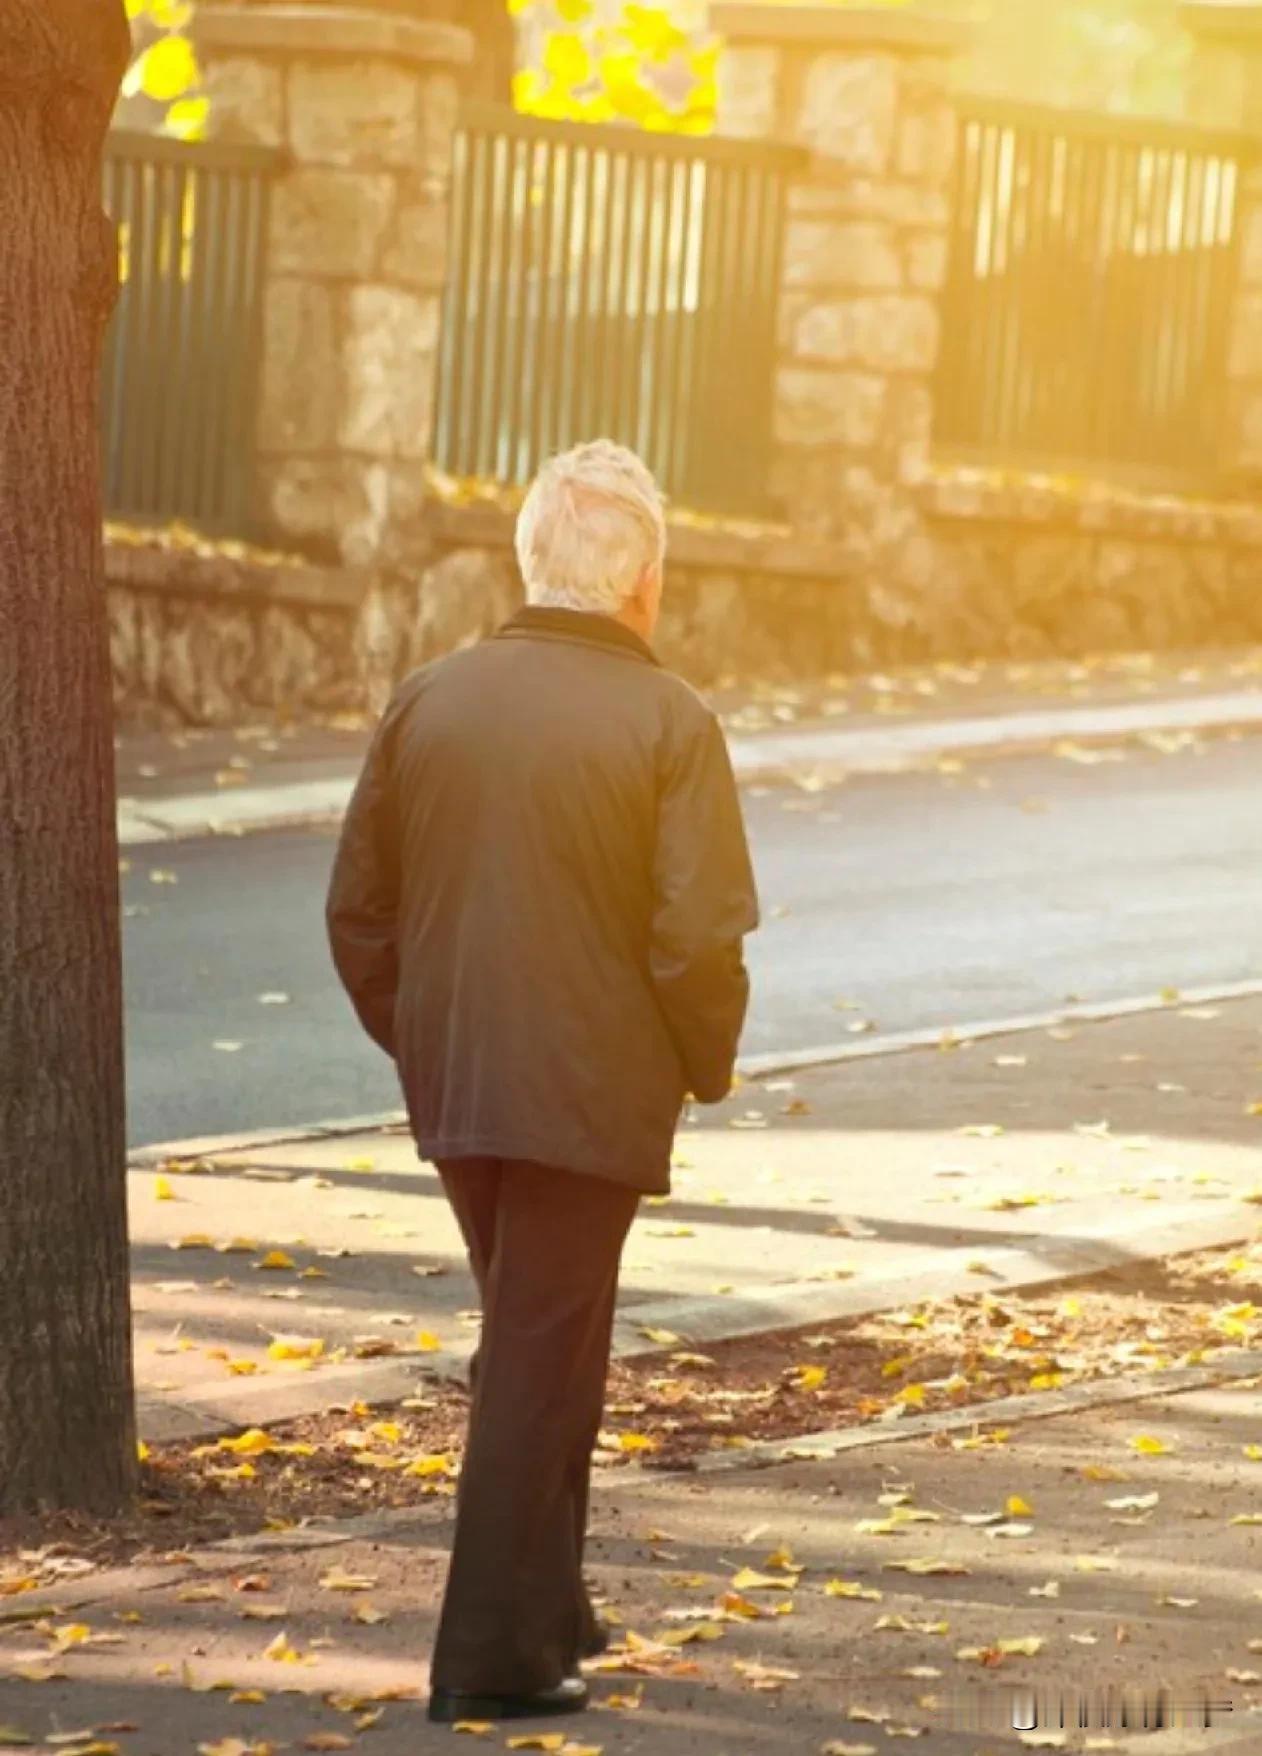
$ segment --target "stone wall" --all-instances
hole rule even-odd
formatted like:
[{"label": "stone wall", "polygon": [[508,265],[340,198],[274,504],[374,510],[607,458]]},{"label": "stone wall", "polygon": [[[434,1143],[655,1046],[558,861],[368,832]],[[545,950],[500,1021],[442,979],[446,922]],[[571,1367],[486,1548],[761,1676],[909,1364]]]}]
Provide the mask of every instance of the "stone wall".
[{"label": "stone wall", "polygon": [[[911,602],[885,592],[852,546],[772,533],[760,538],[676,526],[671,534],[666,595],[657,646],[663,660],[702,688],[727,680],[785,680],[942,660],[1076,656],[1097,652],[1190,648],[1262,641],[1262,507],[1133,494],[1111,488],[1069,491],[1052,480],[954,470],[930,472],[917,495],[925,533],[926,589]],[[491,629],[519,598],[507,514],[444,509],[431,522],[432,557],[413,590],[393,600],[388,618],[398,633],[383,668],[392,675]]]},{"label": "stone wall", "polygon": [[[1262,642],[1262,506],[1069,487],[1053,479],[931,469],[916,492],[924,539],[925,588],[912,598],[884,590],[854,546],[779,533],[672,526],[665,605],[657,646],[664,661],[702,689],[730,680],[786,680],[949,659],[1048,657]],[[351,710],[379,711],[393,683],[411,668],[491,633],[522,601],[509,513],[493,506],[448,507],[430,504],[411,565],[389,571],[321,568],[288,559],[198,546],[114,541],[107,548],[114,673],[120,719],[218,725],[260,715],[301,718]]]},{"label": "stone wall", "polygon": [[999,654],[1021,657],[1113,651],[1147,651],[1253,643],[1262,639],[1262,506],[1252,501],[1200,501],[1177,496],[1133,493],[1101,483],[1069,486],[1057,480],[954,469],[932,471],[917,493],[928,533],[933,585],[924,600],[932,611],[934,657],[947,645],[971,656]]},{"label": "stone wall", "polygon": [[225,725],[252,718],[299,719],[357,708],[366,698],[356,642],[366,583],[353,574],[245,552],[227,553],[193,541],[147,540],[121,533],[106,541],[106,570],[112,668],[117,715],[122,725]]}]

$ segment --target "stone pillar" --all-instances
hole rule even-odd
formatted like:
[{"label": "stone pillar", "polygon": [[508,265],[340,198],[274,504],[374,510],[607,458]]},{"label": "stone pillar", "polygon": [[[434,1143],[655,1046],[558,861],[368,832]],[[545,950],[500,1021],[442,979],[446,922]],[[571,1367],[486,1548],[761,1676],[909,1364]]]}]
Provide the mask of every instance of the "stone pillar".
[{"label": "stone pillar", "polygon": [[424,499],[423,468],[430,447],[447,233],[447,204],[460,75],[473,50],[467,31],[349,2],[306,6],[262,0],[232,5],[209,2],[196,9],[196,44],[210,98],[210,138],[275,146],[286,156],[273,190],[265,273],[258,443],[260,520],[276,542],[365,568],[391,564]]},{"label": "stone pillar", "polygon": [[776,407],[777,489],[796,528],[804,534],[847,538],[871,564],[872,591],[889,581],[890,615],[898,616],[896,575],[924,565],[926,542],[911,490],[927,463],[933,412],[932,382],[940,344],[939,300],[945,277],[956,122],[948,87],[951,60],[967,42],[967,31],[947,21],[875,6],[843,9],[812,5],[725,3],[712,7],[712,19],[727,44],[720,60],[720,131],[805,146],[809,165],[791,191],[783,272]]},{"label": "stone pillar", "polygon": [[1229,337],[1227,409],[1226,465],[1240,486],[1255,489],[1262,480],[1262,4],[1257,0],[1199,0],[1181,7],[1181,19],[1196,43],[1189,84],[1189,120],[1218,129],[1239,130],[1255,139],[1253,162],[1246,167],[1238,188],[1239,276]]}]

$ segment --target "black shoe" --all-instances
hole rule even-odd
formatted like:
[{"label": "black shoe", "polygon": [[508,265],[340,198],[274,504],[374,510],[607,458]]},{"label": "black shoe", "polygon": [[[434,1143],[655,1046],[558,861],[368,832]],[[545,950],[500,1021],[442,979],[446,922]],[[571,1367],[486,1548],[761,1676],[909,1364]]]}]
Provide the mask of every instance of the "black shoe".
[{"label": "black shoe", "polygon": [[591,1635],[580,1648],[579,1658],[589,1660],[597,1658],[608,1651],[610,1644],[610,1635],[606,1627],[597,1623]]},{"label": "black shoe", "polygon": [[580,1677],[567,1677],[555,1688],[526,1695],[486,1695],[433,1689],[428,1706],[428,1717],[431,1722],[450,1724],[461,1721],[543,1718],[578,1712],[586,1708],[588,1701],[587,1684]]}]

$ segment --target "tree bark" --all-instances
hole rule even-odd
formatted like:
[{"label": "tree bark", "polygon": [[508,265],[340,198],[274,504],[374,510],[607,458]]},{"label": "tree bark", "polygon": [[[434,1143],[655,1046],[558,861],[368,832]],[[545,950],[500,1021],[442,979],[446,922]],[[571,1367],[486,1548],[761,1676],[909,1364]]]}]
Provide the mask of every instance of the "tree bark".
[{"label": "tree bark", "polygon": [[101,147],[129,48],[121,0],[0,0],[0,841],[0,1512],[66,1508],[109,1514],[134,1492],[136,1467],[128,1282],[118,879],[107,625],[103,579],[96,401],[100,347],[117,280],[117,244],[101,210]]}]

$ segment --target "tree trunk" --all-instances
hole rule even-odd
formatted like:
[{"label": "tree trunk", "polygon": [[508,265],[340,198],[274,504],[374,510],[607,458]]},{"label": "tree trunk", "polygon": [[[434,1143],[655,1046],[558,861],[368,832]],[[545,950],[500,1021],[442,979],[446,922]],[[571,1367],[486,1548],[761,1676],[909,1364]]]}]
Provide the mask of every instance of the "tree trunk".
[{"label": "tree trunk", "polygon": [[101,210],[101,147],[129,47],[121,0],[0,0],[0,1512],[62,1508],[107,1513],[122,1507],[134,1492],[136,1468],[128,1282],[118,886],[110,683],[102,558],[96,400],[100,347],[118,276],[116,242]]}]

